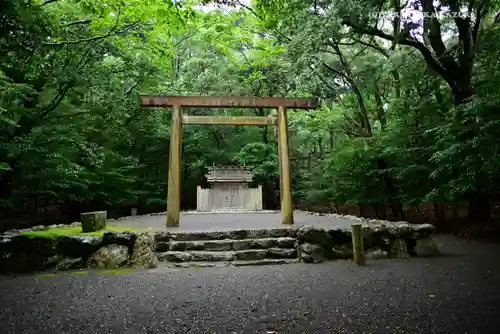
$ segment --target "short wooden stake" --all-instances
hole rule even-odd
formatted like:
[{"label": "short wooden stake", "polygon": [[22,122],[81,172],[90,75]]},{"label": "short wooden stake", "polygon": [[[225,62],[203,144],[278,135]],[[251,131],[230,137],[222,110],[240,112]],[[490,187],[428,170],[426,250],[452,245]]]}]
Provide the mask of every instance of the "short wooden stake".
[{"label": "short wooden stake", "polygon": [[352,240],[354,259],[354,263],[360,265],[364,265],[365,263],[363,244],[362,229],[362,225],[360,224],[353,224],[351,225],[352,231]]}]

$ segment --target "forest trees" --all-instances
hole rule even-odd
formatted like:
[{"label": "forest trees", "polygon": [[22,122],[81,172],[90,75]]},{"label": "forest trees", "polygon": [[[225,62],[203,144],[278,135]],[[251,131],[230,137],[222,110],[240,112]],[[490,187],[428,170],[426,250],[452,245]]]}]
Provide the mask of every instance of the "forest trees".
[{"label": "forest trees", "polygon": [[[479,221],[490,216],[489,204],[496,200],[500,158],[498,135],[500,98],[497,11],[496,1],[376,1],[337,2],[329,0],[184,1],[154,0],[145,5],[140,0],[103,2],[63,0],[23,2],[3,0],[0,18],[0,211],[13,219],[54,204],[61,210],[78,213],[82,209],[139,206],[142,211],[162,209],[165,203],[170,127],[169,110],[143,110],[138,107],[138,94],[207,95],[319,96],[323,106],[315,111],[290,111],[291,142],[294,201],[300,207],[338,210],[345,202],[374,207],[379,218],[391,214],[396,219],[405,219],[404,206],[425,203],[469,203],[469,216]],[[191,208],[195,205],[196,185],[202,183],[206,165],[242,163],[254,166],[258,182],[264,184],[264,200],[268,209],[278,206],[278,165],[274,129],[265,127],[190,126],[183,129],[182,176],[182,207]],[[264,115],[269,110],[188,110],[189,114],[226,113]],[[223,10],[207,10],[195,4],[219,4]]]},{"label": "forest trees", "polygon": [[[370,129],[366,124],[379,120],[381,127],[376,137],[384,138],[378,143],[372,142],[369,149],[379,163],[368,166],[367,174],[377,178],[385,200],[399,198],[408,203],[427,201],[469,201],[469,218],[488,218],[490,214],[489,203],[496,193],[492,186],[498,180],[491,168],[497,164],[495,132],[498,116],[491,114],[492,104],[484,99],[483,85],[489,86],[494,79],[490,76],[485,81],[481,76],[481,57],[494,57],[489,46],[497,31],[495,11],[498,4],[492,1],[447,1],[437,4],[431,1],[360,1],[350,2],[281,0],[277,1],[257,1],[258,15],[266,22],[266,26],[285,35],[293,53],[301,52],[306,63],[313,64],[315,68],[326,67],[331,73],[328,77],[343,88],[348,88],[358,102],[357,113],[368,118],[358,117],[354,123]],[[372,77],[360,76],[364,68],[345,57],[351,53],[359,59],[361,64],[373,63],[373,53],[385,56],[378,68],[370,68]],[[387,80],[376,73],[384,66],[393,76],[385,94],[380,94],[379,87],[387,86]],[[416,78],[415,71],[405,71],[411,66],[424,62],[428,70]],[[373,99],[376,104],[371,116],[367,112],[366,99]],[[337,67],[326,63],[323,54],[338,63]],[[320,77],[320,81],[332,89],[335,85]],[[373,201],[375,193],[371,194],[361,202]],[[409,187],[415,177],[419,180],[416,187]],[[337,160],[333,164],[341,167],[344,162]],[[383,98],[386,108],[379,108]],[[364,189],[357,189],[356,194],[362,194]],[[415,57],[413,50],[419,53],[421,57]],[[314,61],[319,58],[320,66]],[[447,85],[449,90],[444,89],[443,84]]]}]

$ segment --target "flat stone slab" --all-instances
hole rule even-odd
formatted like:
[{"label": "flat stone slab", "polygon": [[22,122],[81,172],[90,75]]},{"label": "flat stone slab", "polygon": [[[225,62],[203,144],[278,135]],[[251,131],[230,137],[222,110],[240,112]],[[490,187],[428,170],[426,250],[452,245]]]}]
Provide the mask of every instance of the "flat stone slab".
[{"label": "flat stone slab", "polygon": [[272,259],[296,258],[297,254],[296,249],[288,249],[273,248],[269,249],[251,249],[236,251],[176,251],[158,252],[157,256],[160,261],[167,262],[219,262],[242,261],[249,261],[262,260],[267,258]]},{"label": "flat stone slab", "polygon": [[274,265],[293,264],[301,262],[297,259],[273,259],[265,258],[267,259],[256,260],[252,260],[248,261],[244,260],[240,261],[240,260],[221,262],[199,262],[195,261],[175,263],[166,262],[161,264],[161,267],[176,268],[195,268],[218,267],[236,267],[249,266],[270,265]]}]

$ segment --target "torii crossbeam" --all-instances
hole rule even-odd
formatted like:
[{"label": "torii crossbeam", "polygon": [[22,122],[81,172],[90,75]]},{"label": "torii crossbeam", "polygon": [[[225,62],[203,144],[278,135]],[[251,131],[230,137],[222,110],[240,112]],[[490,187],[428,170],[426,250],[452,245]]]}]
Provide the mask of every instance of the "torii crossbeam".
[{"label": "torii crossbeam", "polygon": [[[291,190],[291,173],[289,153],[288,128],[286,112],[286,108],[297,109],[313,109],[318,107],[318,101],[314,98],[287,98],[265,97],[240,97],[218,96],[161,96],[141,95],[140,100],[141,107],[173,107],[171,131],[167,201],[167,227],[179,227],[181,184],[180,180],[181,138],[182,124],[214,124],[237,125],[278,125],[278,142],[280,166],[280,187],[282,224],[294,224]],[[186,116],[182,114],[182,107],[239,108],[277,108],[277,116]]]}]

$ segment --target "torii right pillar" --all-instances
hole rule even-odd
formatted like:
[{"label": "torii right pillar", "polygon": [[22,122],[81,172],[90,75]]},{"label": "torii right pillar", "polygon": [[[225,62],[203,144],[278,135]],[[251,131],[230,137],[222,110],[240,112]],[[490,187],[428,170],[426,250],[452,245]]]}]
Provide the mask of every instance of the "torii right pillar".
[{"label": "torii right pillar", "polygon": [[289,150],[288,129],[288,125],[286,111],[283,106],[279,106],[277,110],[278,142],[280,165],[280,192],[281,202],[282,224],[291,225],[294,223],[292,202],[291,173]]}]

